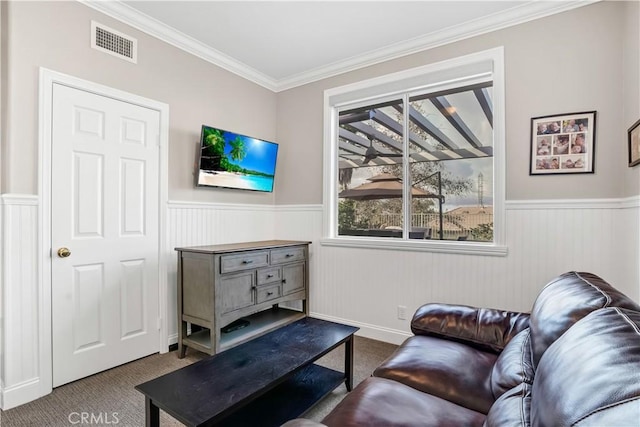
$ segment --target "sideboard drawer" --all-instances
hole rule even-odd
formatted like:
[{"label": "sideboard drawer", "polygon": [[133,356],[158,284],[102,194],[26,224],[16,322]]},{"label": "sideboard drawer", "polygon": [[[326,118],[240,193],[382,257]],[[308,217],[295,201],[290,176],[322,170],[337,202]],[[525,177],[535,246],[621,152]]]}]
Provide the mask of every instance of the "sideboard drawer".
[{"label": "sideboard drawer", "polygon": [[271,252],[271,264],[279,264],[296,261],[300,261],[305,259],[304,248],[298,247],[292,247],[294,248],[289,248],[273,250]]},{"label": "sideboard drawer", "polygon": [[282,296],[281,290],[281,286],[279,285],[275,285],[260,287],[257,288],[257,303],[259,304],[263,302],[278,298]]},{"label": "sideboard drawer", "polygon": [[271,268],[259,269],[257,272],[257,284],[260,285],[276,282],[282,282],[282,271],[280,266],[276,268]]},{"label": "sideboard drawer", "polygon": [[254,252],[242,254],[226,255],[221,256],[220,270],[222,274],[232,272],[258,268],[269,265],[269,254],[266,250],[261,252]]}]

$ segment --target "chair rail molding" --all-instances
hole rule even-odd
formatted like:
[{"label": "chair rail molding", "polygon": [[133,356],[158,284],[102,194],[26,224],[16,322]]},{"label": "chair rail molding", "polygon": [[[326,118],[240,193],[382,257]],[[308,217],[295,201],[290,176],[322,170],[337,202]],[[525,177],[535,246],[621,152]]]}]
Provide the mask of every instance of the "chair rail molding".
[{"label": "chair rail molding", "polygon": [[640,195],[623,198],[578,199],[548,199],[526,200],[506,200],[505,205],[507,210],[522,210],[553,209],[616,209],[640,207]]}]

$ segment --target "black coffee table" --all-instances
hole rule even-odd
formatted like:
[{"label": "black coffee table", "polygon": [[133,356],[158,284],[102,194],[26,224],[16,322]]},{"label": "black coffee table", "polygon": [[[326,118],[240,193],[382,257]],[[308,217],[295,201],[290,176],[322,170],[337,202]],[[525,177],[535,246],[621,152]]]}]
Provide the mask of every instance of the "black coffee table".
[{"label": "black coffee table", "polygon": [[[245,343],[135,387],[145,395],[146,426],[159,426],[159,408],[187,426],[208,426],[215,425],[238,426],[278,426],[290,419],[299,417],[318,401],[344,382],[350,392],[353,381],[353,335],[359,328],[313,318],[307,317]],[[345,372],[340,372],[312,363],[337,347],[345,342]]]}]

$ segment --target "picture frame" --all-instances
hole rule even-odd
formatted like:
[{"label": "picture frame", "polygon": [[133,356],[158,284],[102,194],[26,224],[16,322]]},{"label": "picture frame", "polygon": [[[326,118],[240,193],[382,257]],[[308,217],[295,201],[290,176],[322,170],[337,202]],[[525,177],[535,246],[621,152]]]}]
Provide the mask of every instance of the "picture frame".
[{"label": "picture frame", "polygon": [[640,164],[640,118],[628,130],[628,145],[629,167],[632,167]]},{"label": "picture frame", "polygon": [[588,112],[569,113],[535,117],[531,119],[530,160],[530,168],[529,175],[576,174],[594,173],[596,121],[596,111],[586,111]]}]

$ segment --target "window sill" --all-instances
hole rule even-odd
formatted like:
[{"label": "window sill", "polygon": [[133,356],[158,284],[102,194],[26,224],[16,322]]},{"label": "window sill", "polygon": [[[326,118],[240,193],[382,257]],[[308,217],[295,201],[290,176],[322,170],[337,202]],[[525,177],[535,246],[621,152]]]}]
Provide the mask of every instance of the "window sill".
[{"label": "window sill", "polygon": [[487,243],[471,242],[442,242],[431,240],[424,240],[416,241],[387,238],[373,238],[335,237],[319,240],[322,246],[342,247],[389,250],[427,252],[470,255],[495,256],[503,257],[508,255],[508,249],[506,246]]}]

